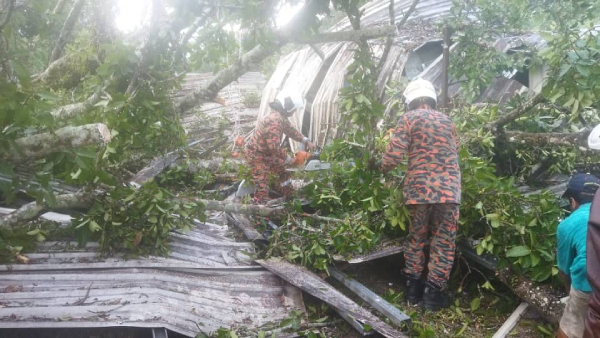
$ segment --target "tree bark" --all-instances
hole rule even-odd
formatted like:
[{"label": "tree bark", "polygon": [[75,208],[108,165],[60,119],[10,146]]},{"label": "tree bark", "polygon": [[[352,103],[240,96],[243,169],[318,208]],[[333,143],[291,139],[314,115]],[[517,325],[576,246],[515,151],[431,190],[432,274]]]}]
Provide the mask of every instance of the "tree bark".
[{"label": "tree bark", "polygon": [[312,0],[314,1],[307,2],[304,6],[292,20],[275,34],[278,38],[269,45],[265,45],[259,44],[250,51],[242,56],[238,61],[231,66],[218,72],[211,80],[202,87],[183,97],[178,103],[176,108],[179,113],[183,113],[199,104],[212,100],[218,93],[223,88],[249,70],[251,65],[260,62],[272,54],[287,42],[289,41],[290,37],[297,36],[307,29],[317,12],[327,3],[323,1]]},{"label": "tree bark", "polygon": [[533,133],[514,131],[504,131],[507,140],[512,143],[524,144],[530,147],[547,146],[565,146],[569,147],[578,146],[587,148],[587,138],[591,131],[590,129],[575,133]]},{"label": "tree bark", "polygon": [[60,58],[63,52],[65,46],[68,40],[72,34],[74,27],[85,4],[85,0],[76,0],[64,24],[59,37],[57,43],[52,52],[49,60],[49,64]]},{"label": "tree bark", "polygon": [[196,19],[192,25],[191,25],[183,36],[180,42],[180,47],[182,48],[187,44],[189,40],[198,29],[207,21],[208,17],[214,13],[214,7],[210,9],[200,17]]},{"label": "tree bark", "polygon": [[534,96],[528,100],[522,105],[516,108],[503,116],[497,120],[488,124],[486,127],[493,132],[496,132],[505,125],[519,118],[520,117],[543,100],[543,96],[539,93]]},{"label": "tree bark", "polygon": [[230,202],[226,201],[208,200],[196,198],[192,201],[203,204],[205,210],[219,211],[226,212],[242,214],[268,216],[281,216],[285,214],[285,207],[269,207],[262,205],[243,204]]},{"label": "tree bark", "polygon": [[8,161],[15,163],[22,163],[42,158],[52,153],[66,149],[82,147],[95,144],[102,145],[107,144],[111,139],[111,135],[108,127],[104,124],[97,123],[79,126],[70,126],[59,129],[53,132],[37,134],[31,136],[20,138],[15,141],[16,148],[11,149],[2,155],[2,159]]},{"label": "tree bark", "polygon": [[499,280],[505,284],[520,298],[534,308],[537,312],[541,314],[544,319],[554,324],[558,324],[564,310],[564,305],[560,301],[561,298],[567,295],[559,294],[555,288],[548,284],[536,284],[524,277],[515,275],[509,268],[504,268],[496,273]]},{"label": "tree bark", "polygon": [[250,51],[242,56],[240,60],[231,66],[218,72],[207,84],[202,87],[183,97],[179,102],[177,106],[177,110],[181,114],[204,102],[211,101],[218,93],[223,88],[249,70],[251,65],[260,62],[282,46],[281,43],[275,42],[270,48],[263,45],[258,45]]},{"label": "tree bark", "polygon": [[345,41],[359,42],[362,40],[367,40],[388,37],[392,37],[396,35],[397,27],[396,25],[388,25],[374,28],[351,31],[343,31],[324,33],[305,37],[299,36],[290,38],[291,42],[303,44],[315,44],[336,42]]},{"label": "tree bark", "polygon": [[67,105],[54,109],[51,113],[55,119],[64,120],[72,117],[78,115],[82,114],[94,108],[95,104],[96,104],[101,100],[102,96],[102,91],[97,91],[84,101]]},{"label": "tree bark", "polygon": [[[377,77],[379,77],[379,75],[388,57],[393,42],[393,38],[392,36],[388,36],[385,43],[385,47],[380,60],[377,66],[377,70],[376,71]],[[395,23],[395,17],[394,0],[390,0],[389,3],[389,9],[390,25],[394,25]],[[415,0],[414,3],[418,3],[419,0]]]},{"label": "tree bark", "polygon": [[214,174],[222,170],[223,167],[232,167],[234,168],[244,163],[239,160],[234,160],[219,158],[211,158],[213,159],[200,161],[192,160],[187,160],[183,163],[189,173],[196,173],[204,170],[208,171]]},{"label": "tree bark", "polygon": [[0,229],[14,229],[18,226],[26,223],[37,218],[41,215],[51,210],[55,210],[79,208],[90,208],[96,196],[95,194],[87,192],[79,192],[71,194],[67,194],[56,196],[56,203],[52,207],[45,203],[32,202],[23,206],[9,214],[0,217]]}]

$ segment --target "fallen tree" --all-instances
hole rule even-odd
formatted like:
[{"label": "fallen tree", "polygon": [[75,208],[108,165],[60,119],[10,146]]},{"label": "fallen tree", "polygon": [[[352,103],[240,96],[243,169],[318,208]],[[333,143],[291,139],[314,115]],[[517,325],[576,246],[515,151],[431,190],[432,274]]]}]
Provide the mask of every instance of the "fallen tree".
[{"label": "fallen tree", "polygon": [[65,150],[92,145],[104,145],[111,141],[111,134],[108,128],[105,124],[98,123],[79,126],[69,126],[58,129],[54,132],[42,133],[16,139],[14,143],[15,147],[2,155],[3,160],[9,161],[15,163],[21,163],[43,158],[49,154]]},{"label": "fallen tree", "polygon": [[560,292],[550,284],[541,284],[535,283],[522,276],[518,275],[511,271],[510,266],[500,270],[496,273],[496,277],[505,284],[520,298],[529,304],[549,322],[554,324],[558,324],[564,310],[565,305],[561,302],[561,298],[568,295]]}]

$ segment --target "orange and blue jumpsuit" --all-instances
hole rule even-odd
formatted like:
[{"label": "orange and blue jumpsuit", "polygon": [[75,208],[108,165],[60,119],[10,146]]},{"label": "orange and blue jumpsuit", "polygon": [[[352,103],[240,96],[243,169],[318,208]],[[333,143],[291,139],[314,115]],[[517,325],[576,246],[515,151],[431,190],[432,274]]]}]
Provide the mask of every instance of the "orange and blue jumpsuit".
[{"label": "orange and blue jumpsuit", "polygon": [[[288,119],[284,117],[277,111],[271,111],[271,113],[260,122],[246,148],[246,158],[247,164],[251,167],[253,179],[255,187],[254,196],[254,202],[258,204],[264,204],[268,199],[268,185],[269,175],[273,174],[279,177],[279,183],[287,181],[291,176],[285,169],[288,156],[285,150],[280,146],[283,134],[299,142],[306,140],[304,136],[292,126]],[[287,195],[292,192],[291,186],[282,186],[278,184],[274,187],[277,192]]]},{"label": "orange and blue jumpsuit", "polygon": [[403,273],[409,278],[419,279],[425,266],[424,248],[427,238],[431,234],[428,282],[439,289],[444,289],[447,285],[455,254],[455,243],[461,194],[461,176],[458,153],[458,138],[455,126],[448,116],[438,111],[427,109],[418,109],[404,113],[395,129],[382,161],[381,169],[384,173],[394,169],[407,155],[408,163],[403,189],[404,201],[410,211],[411,223],[404,254],[406,263]]}]

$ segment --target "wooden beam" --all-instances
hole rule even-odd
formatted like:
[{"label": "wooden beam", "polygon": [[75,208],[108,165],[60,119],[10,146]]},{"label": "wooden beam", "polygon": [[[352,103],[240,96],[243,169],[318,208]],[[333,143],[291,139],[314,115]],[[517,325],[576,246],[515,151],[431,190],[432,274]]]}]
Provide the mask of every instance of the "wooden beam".
[{"label": "wooden beam", "polygon": [[274,259],[258,260],[256,262],[293,285],[307,292],[313,296],[346,313],[361,323],[370,325],[375,331],[379,332],[382,336],[392,338],[408,338],[403,333],[395,329],[341,293],[314,273],[301,266],[290,263],[286,261]]},{"label": "wooden beam", "polygon": [[387,317],[395,324],[400,326],[406,321],[410,321],[410,317],[369,289],[357,281],[349,277],[344,273],[338,270],[334,267],[330,265],[329,270],[331,276],[340,282],[349,289],[356,293],[359,297],[368,303]]}]

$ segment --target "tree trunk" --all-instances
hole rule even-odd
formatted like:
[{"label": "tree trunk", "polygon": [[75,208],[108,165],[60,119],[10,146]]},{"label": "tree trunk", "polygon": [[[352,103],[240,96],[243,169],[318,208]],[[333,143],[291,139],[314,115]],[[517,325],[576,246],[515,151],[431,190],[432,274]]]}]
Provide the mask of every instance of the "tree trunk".
[{"label": "tree trunk", "polygon": [[32,202],[25,205],[16,210],[11,213],[4,216],[0,216],[0,229],[15,229],[16,226],[24,224],[37,218],[44,213],[51,210],[69,209],[78,208],[90,208],[97,194],[86,192],[79,192],[71,194],[67,194],[56,196],[56,202],[52,207],[44,203]]},{"label": "tree trunk", "polygon": [[397,27],[396,25],[386,25],[381,27],[351,31],[344,31],[324,33],[306,37],[289,37],[291,42],[305,44],[316,44],[346,41],[360,42],[362,40],[367,40],[385,37],[392,37],[396,35]]},{"label": "tree trunk", "polygon": [[531,98],[521,105],[503,116],[497,120],[488,124],[486,128],[491,130],[495,133],[496,132],[505,125],[519,118],[520,117],[543,100],[543,96],[541,94],[537,94]]},{"label": "tree trunk", "polygon": [[15,163],[21,163],[42,158],[52,153],[67,149],[82,147],[95,144],[103,145],[111,141],[111,135],[107,126],[103,124],[98,123],[79,126],[70,126],[59,129],[53,132],[37,134],[31,136],[20,138],[15,141],[16,148],[14,148],[2,155],[2,159],[8,161]]},{"label": "tree trunk", "polygon": [[86,0],[76,0],[64,24],[62,29],[58,40],[56,45],[53,50],[50,57],[49,64],[57,60],[61,57],[65,45],[72,34],[73,29],[78,20],[80,14],[82,10]]},{"label": "tree trunk", "polygon": [[271,55],[287,42],[288,38],[296,36],[303,32],[308,28],[317,12],[327,6],[327,2],[314,0],[312,1],[307,1],[303,8],[292,18],[288,24],[274,34],[279,38],[269,45],[264,45],[260,44],[244,55],[236,62],[231,66],[218,72],[211,80],[202,87],[183,97],[178,103],[176,107],[178,112],[182,113],[204,102],[211,101],[218,93],[223,88],[249,70],[251,65],[258,63]]},{"label": "tree trunk", "polygon": [[582,147],[587,148],[587,138],[591,131],[590,129],[575,133],[531,133],[515,131],[505,131],[506,138],[509,142],[523,144],[529,147],[550,146]]},{"label": "tree trunk", "polygon": [[505,284],[520,298],[532,306],[537,312],[541,314],[544,319],[554,324],[558,323],[564,310],[564,305],[559,300],[566,295],[558,293],[556,289],[550,285],[542,284],[536,284],[535,287],[533,282],[523,277],[513,274],[510,268],[504,268],[496,273],[499,280]]},{"label": "tree trunk", "polygon": [[51,113],[55,118],[55,119],[62,120],[68,119],[74,116],[82,114],[94,108],[95,104],[96,104],[101,100],[102,96],[102,91],[98,90],[85,101],[62,106],[53,110]]}]

